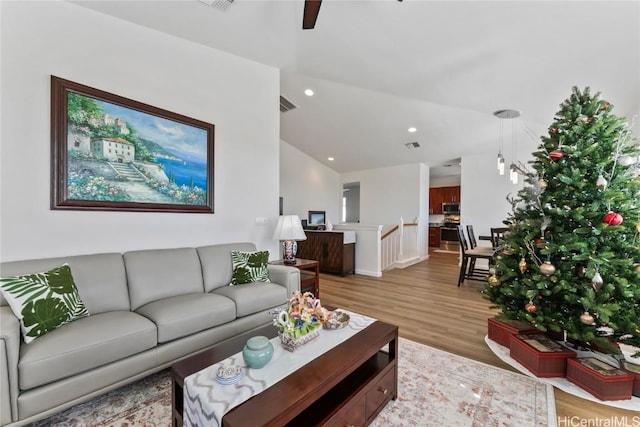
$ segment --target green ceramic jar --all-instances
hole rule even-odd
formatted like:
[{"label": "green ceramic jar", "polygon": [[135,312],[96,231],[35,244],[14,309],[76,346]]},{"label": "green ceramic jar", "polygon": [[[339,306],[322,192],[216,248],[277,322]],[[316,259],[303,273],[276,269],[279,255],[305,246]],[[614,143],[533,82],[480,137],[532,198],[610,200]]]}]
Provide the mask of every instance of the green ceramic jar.
[{"label": "green ceramic jar", "polygon": [[259,369],[265,366],[272,358],[274,349],[273,345],[266,336],[256,336],[248,339],[246,344],[243,349],[242,354],[245,362],[249,368]]}]

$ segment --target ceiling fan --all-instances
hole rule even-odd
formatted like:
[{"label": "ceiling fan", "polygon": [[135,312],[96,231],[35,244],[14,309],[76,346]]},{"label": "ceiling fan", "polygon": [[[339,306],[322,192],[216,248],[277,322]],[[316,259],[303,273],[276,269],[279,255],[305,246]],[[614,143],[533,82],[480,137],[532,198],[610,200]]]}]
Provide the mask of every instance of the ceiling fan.
[{"label": "ceiling fan", "polygon": [[304,6],[303,19],[303,29],[313,29],[315,26],[322,0],[305,0]]}]

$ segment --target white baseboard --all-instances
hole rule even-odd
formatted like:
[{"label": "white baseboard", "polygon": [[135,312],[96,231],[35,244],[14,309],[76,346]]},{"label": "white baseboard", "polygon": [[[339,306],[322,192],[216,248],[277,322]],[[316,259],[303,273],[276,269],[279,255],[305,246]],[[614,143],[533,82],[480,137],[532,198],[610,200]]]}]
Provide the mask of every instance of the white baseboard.
[{"label": "white baseboard", "polygon": [[383,273],[379,272],[365,270],[361,270],[356,268],[356,274],[357,274],[374,277],[381,277]]},{"label": "white baseboard", "polygon": [[393,267],[401,269],[403,269],[410,266],[425,260],[429,257],[427,256],[423,256],[425,257],[417,257],[405,260],[400,261],[396,261],[393,265]]}]

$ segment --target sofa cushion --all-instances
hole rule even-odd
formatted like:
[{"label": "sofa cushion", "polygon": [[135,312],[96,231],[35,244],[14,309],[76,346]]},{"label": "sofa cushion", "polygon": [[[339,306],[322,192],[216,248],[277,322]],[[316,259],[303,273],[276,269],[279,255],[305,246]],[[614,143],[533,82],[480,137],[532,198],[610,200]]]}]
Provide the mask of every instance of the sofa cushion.
[{"label": "sofa cushion", "polygon": [[195,248],[178,248],[174,249],[143,250],[127,252],[123,255],[129,287],[129,292],[131,304],[131,310],[135,311],[143,305],[166,298],[181,295],[200,292],[204,292],[201,264]]},{"label": "sofa cushion", "polygon": [[251,283],[240,286],[231,286],[221,287],[211,292],[214,294],[218,294],[226,296],[235,302],[236,308],[236,316],[241,317],[280,306],[286,303],[288,299],[287,290],[284,286],[272,283]]},{"label": "sofa cushion", "polygon": [[76,286],[69,266],[65,264],[48,271],[10,277],[0,278],[0,291],[20,322],[23,338],[27,344],[64,324],[89,315]]},{"label": "sofa cushion", "polygon": [[256,250],[255,244],[248,242],[240,242],[238,243],[231,243],[203,246],[197,248],[198,255],[202,266],[202,272],[205,292],[209,292],[216,288],[229,285],[232,275],[232,262],[230,254],[234,250],[251,252]]},{"label": "sofa cushion", "polygon": [[127,311],[115,311],[86,317],[65,325],[40,338],[28,346],[22,345],[20,351],[20,360],[18,364],[20,389],[26,390],[105,365],[154,347],[157,343],[157,334],[155,325],[143,316]]},{"label": "sofa cushion", "polygon": [[220,295],[205,293],[196,293],[167,298],[147,304],[135,311],[156,323],[159,343],[163,343],[186,336],[232,321],[236,318],[236,308],[234,302],[230,299]]},{"label": "sofa cushion", "polygon": [[269,282],[268,269],[269,251],[263,251],[247,252],[243,251],[232,251],[231,255],[233,270],[232,277],[230,285],[235,285],[259,282]]}]

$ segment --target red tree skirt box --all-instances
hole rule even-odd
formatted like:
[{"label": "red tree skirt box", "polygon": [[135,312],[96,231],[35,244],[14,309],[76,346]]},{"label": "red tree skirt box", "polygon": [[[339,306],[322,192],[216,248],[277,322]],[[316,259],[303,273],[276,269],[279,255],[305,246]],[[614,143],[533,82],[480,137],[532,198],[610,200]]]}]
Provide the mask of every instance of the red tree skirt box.
[{"label": "red tree skirt box", "polygon": [[623,371],[594,358],[581,358],[567,360],[567,380],[581,387],[601,400],[624,400],[631,399],[634,377],[628,372]]},{"label": "red tree skirt box", "polygon": [[534,333],[524,334],[515,334],[510,337],[510,356],[521,364],[538,377],[544,378],[549,377],[565,377],[566,373],[567,359],[576,357],[576,353],[561,346],[557,343],[541,333],[532,334]]},{"label": "red tree skirt box", "polygon": [[640,397],[640,365],[629,363],[628,361],[624,361],[623,366],[634,378],[632,393],[635,396]]},{"label": "red tree skirt box", "polygon": [[522,333],[533,333],[538,331],[536,328],[525,322],[514,320],[505,320],[494,318],[488,318],[488,338],[503,346],[508,347],[510,346],[510,337],[515,334]]}]

